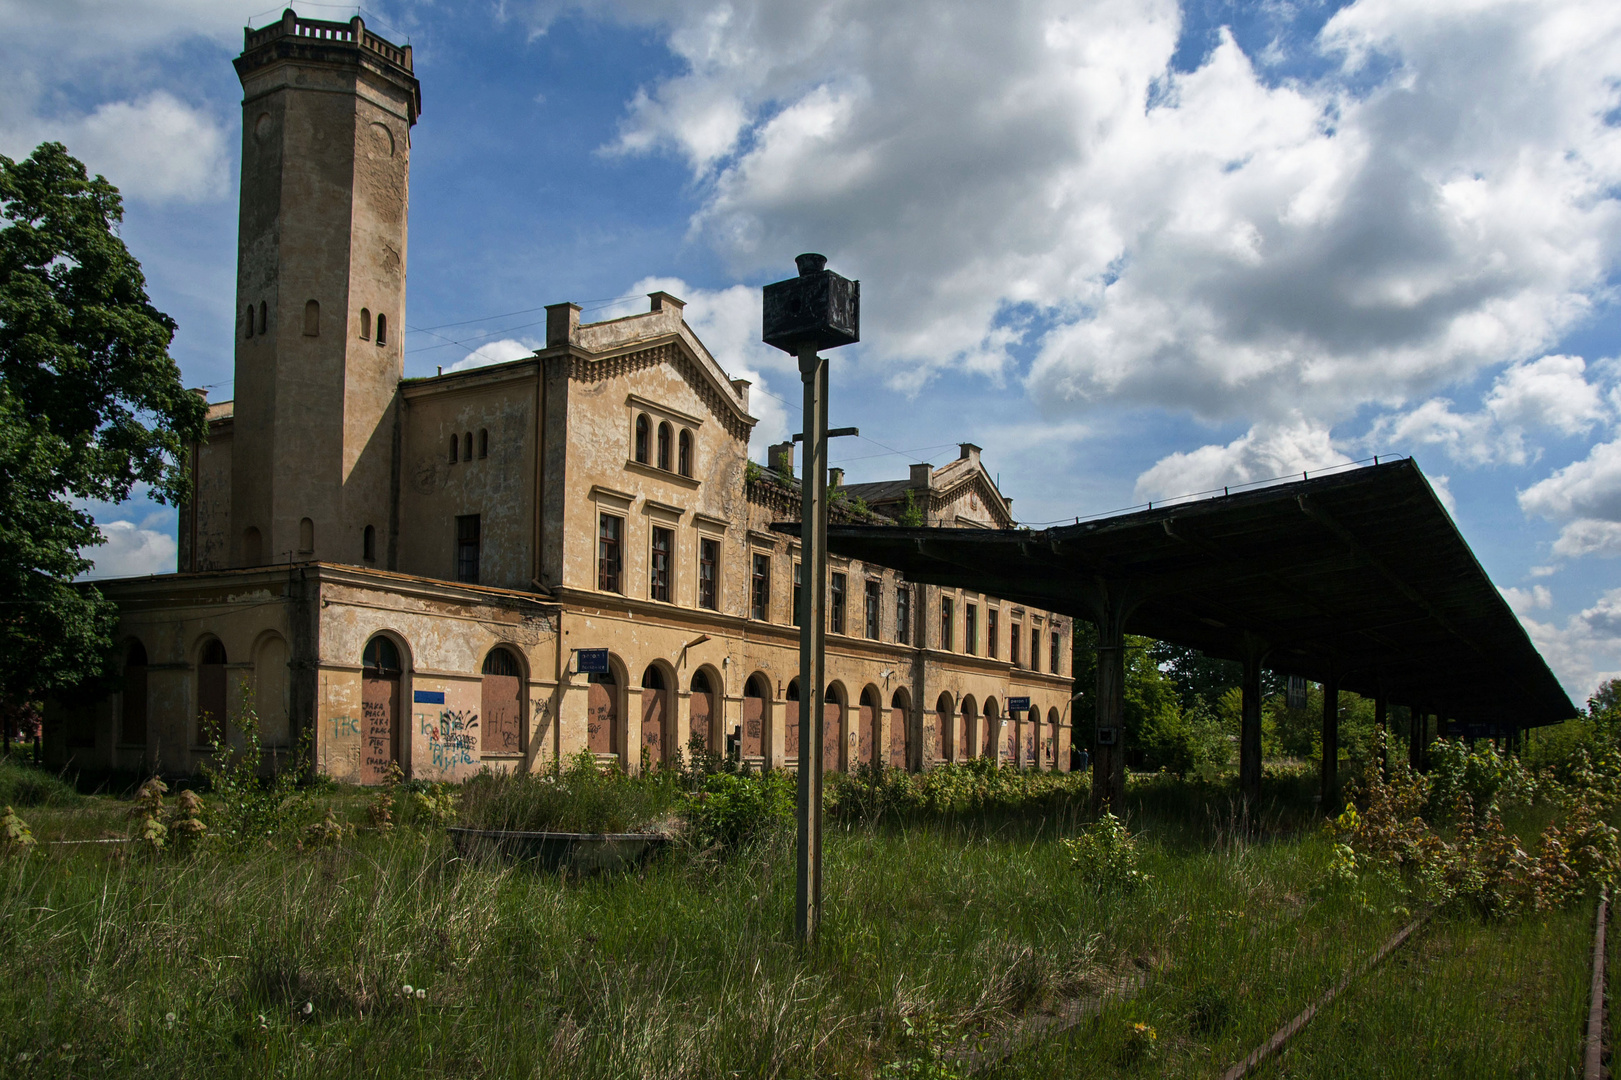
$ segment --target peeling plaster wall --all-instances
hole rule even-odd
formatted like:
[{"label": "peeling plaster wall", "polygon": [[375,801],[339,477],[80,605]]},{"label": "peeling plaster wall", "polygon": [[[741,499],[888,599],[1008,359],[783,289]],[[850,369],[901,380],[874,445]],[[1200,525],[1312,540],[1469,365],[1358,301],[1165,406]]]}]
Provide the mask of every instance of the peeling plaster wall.
[{"label": "peeling plaster wall", "polygon": [[[401,521],[398,570],[453,581],[456,577],[456,515],[479,514],[481,519],[480,585],[529,591],[535,563],[536,368],[532,362],[407,392],[402,446]],[[473,435],[474,459],[451,462],[448,449],[450,436]],[[488,458],[478,458],[480,431],[489,435]]]}]

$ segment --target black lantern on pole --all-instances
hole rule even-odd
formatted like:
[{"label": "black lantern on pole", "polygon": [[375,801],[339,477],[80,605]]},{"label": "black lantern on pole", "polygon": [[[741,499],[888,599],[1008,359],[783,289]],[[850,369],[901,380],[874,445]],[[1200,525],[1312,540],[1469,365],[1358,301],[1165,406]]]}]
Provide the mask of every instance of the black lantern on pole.
[{"label": "black lantern on pole", "polygon": [[800,276],[767,285],[763,292],[763,342],[798,356],[803,385],[805,462],[801,482],[802,563],[808,587],[801,589],[800,634],[800,675],[802,718],[799,728],[798,829],[796,888],[796,928],[802,941],[814,936],[819,918],[821,887],[821,826],[825,676],[826,533],[827,523],[828,362],[817,351],[859,341],[859,284],[826,269],[826,257],[808,252],[795,258]]},{"label": "black lantern on pole", "polygon": [[847,279],[827,269],[825,256],[807,253],[796,258],[800,276],[766,285],[763,291],[763,342],[796,355],[807,345],[814,349],[831,348],[859,342],[860,282]]}]

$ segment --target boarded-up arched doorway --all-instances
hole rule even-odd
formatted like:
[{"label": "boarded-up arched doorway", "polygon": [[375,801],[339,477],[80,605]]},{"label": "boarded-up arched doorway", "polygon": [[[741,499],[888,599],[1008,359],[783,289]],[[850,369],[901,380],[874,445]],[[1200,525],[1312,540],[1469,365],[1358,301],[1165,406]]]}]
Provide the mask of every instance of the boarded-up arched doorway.
[{"label": "boarded-up arched doorway", "polygon": [[210,638],[203,646],[199,660],[197,683],[197,711],[195,731],[196,746],[211,746],[217,741],[223,742],[225,735],[226,709],[226,672],[227,656],[223,645],[217,638]]},{"label": "boarded-up arched doorway", "polygon": [[875,688],[869,687],[863,691],[860,701],[857,740],[857,762],[862,765],[872,765],[874,761],[874,754],[881,746],[880,734],[881,716],[881,701]]},{"label": "boarded-up arched doorway", "polygon": [[948,762],[954,760],[954,746],[955,711],[950,694],[942,693],[937,700],[935,711],[935,741],[932,751],[933,759],[938,762]]},{"label": "boarded-up arched doorway", "polygon": [[482,752],[498,754],[517,754],[521,752],[522,724],[524,709],[521,667],[518,658],[508,649],[499,647],[491,650],[484,660],[482,672],[480,730]]},{"label": "boarded-up arched doorway", "polygon": [[797,678],[790,681],[787,687],[783,713],[784,741],[784,760],[797,762],[800,756],[800,700],[799,683]]},{"label": "boarded-up arched doorway", "polygon": [[391,765],[398,761],[398,720],[402,666],[398,649],[390,639],[379,635],[369,641],[363,653],[362,703],[360,781],[364,784],[381,784],[389,778]]},{"label": "boarded-up arched doorway", "polygon": [[663,674],[656,665],[649,665],[644,672],[641,682],[640,750],[644,759],[652,765],[665,760],[669,740],[665,729],[669,715],[667,685]]},{"label": "boarded-up arched doorway", "polygon": [[844,732],[843,726],[844,704],[842,689],[835,684],[828,687],[824,700],[823,761],[824,772],[840,771],[843,760]]},{"label": "boarded-up arched doorway", "polygon": [[897,689],[892,697],[890,711],[889,767],[905,770],[908,767],[911,759],[910,699],[904,690]]},{"label": "boarded-up arched doorway", "polygon": [[762,676],[757,674],[751,677],[744,688],[740,754],[744,760],[761,758],[762,754],[766,701],[769,694],[769,685]]},{"label": "boarded-up arched doorway", "polygon": [[690,686],[689,712],[690,744],[694,754],[712,752],[715,745],[713,726],[718,719],[718,711],[715,707],[715,698],[707,672],[701,669],[693,674]]},{"label": "boarded-up arched doorway", "polygon": [[615,676],[611,671],[591,674],[588,679],[587,726],[587,746],[591,753],[602,756],[617,754],[619,750],[618,685]]},{"label": "boarded-up arched doorway", "polygon": [[961,751],[956,760],[964,760],[977,756],[979,752],[980,726],[977,704],[972,695],[963,697],[961,704],[961,719],[958,746]]},{"label": "boarded-up arched doorway", "polygon": [[148,658],[144,646],[137,640],[131,640],[126,655],[121,702],[120,742],[132,745],[147,743],[147,724]]},{"label": "boarded-up arched doorway", "polygon": [[1043,768],[1050,770],[1057,768],[1057,755],[1058,733],[1060,718],[1057,710],[1049,708],[1048,713],[1048,721],[1041,741],[1042,745]]}]

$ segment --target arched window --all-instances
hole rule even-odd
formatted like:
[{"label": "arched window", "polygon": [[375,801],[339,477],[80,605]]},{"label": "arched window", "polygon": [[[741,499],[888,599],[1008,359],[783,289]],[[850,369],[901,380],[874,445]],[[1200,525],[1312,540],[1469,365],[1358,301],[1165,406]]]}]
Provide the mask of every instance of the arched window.
[{"label": "arched window", "polygon": [[398,649],[391,639],[383,636],[376,636],[369,641],[363,653],[363,664],[364,672],[367,677],[383,678],[396,677],[401,674],[402,668]]},{"label": "arched window", "polygon": [[314,525],[312,519],[305,517],[300,520],[299,529],[299,554],[305,554],[314,553]]},{"label": "arched window", "polygon": [[217,741],[223,741],[226,716],[226,652],[219,639],[211,638],[204,646],[200,656],[197,681],[197,721],[195,730],[196,746],[211,746]]},{"label": "arched window", "polygon": [[479,433],[478,452],[478,456],[481,460],[487,458],[489,453],[489,435],[487,429],[480,429]]},{"label": "arched window", "polygon": [[320,305],[316,300],[310,299],[305,304],[303,335],[308,336],[318,336],[319,330],[319,323]]},{"label": "arched window", "polygon": [[648,418],[645,414],[639,414],[636,419],[635,426],[634,458],[638,463],[647,464],[649,460],[649,446],[650,424]]},{"label": "arched window", "polygon": [[376,321],[376,344],[383,347],[387,342],[387,321],[385,313],[378,313]]},{"label": "arched window", "polygon": [[251,339],[254,335],[254,308],[251,303],[246,307],[245,318],[244,339]]},{"label": "arched window", "polygon": [[667,471],[671,469],[671,426],[666,422],[660,422],[657,434],[657,467]]},{"label": "arched window", "polygon": [[359,335],[362,340],[369,340],[371,335],[371,314],[368,308],[363,307],[360,312],[360,333]]},{"label": "arched window", "polygon": [[375,526],[368,524],[363,531],[363,560],[369,562],[376,562],[376,533]]},{"label": "arched window", "polygon": [[454,463],[458,462],[459,436],[453,433],[450,437],[449,442],[449,462]]},{"label": "arched window", "polygon": [[473,434],[469,431],[464,433],[463,450],[463,460],[470,461],[473,457]]},{"label": "arched window", "polygon": [[250,526],[243,533],[243,565],[248,566],[256,566],[262,564],[262,539],[260,531],[255,527]]},{"label": "arched window", "polygon": [[144,744],[147,740],[147,653],[142,644],[137,640],[131,642],[127,650],[121,701],[120,741],[125,744]]},{"label": "arched window", "polygon": [[267,304],[262,300],[259,305],[259,322],[258,331],[260,335],[264,335],[267,331]]},{"label": "arched window", "polygon": [[692,436],[688,430],[683,429],[679,434],[677,463],[680,476],[692,477]]},{"label": "arched window", "polygon": [[497,647],[487,654],[482,667],[482,711],[480,723],[481,750],[486,753],[520,754],[522,707],[523,701],[520,663],[509,649]]}]

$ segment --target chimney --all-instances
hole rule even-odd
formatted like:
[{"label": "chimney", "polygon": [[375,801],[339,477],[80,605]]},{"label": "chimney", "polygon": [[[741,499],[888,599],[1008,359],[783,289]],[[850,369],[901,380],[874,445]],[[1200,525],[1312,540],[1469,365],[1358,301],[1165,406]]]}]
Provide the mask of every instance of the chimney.
[{"label": "chimney", "polygon": [[842,487],[844,476],[844,469],[835,467],[829,469],[829,481],[830,487],[836,489]]},{"label": "chimney", "polygon": [[794,445],[792,441],[771,445],[767,452],[767,460],[768,468],[785,474],[791,477],[794,473]]},{"label": "chimney", "polygon": [[967,460],[977,467],[980,463],[980,456],[982,448],[974,444],[965,442],[959,445],[960,451],[959,456],[959,460]]},{"label": "chimney", "polygon": [[571,302],[567,302],[546,306],[546,345],[548,349],[567,345],[572,342],[579,324],[580,306]]},{"label": "chimney", "polygon": [[738,378],[730,380],[730,384],[737,395],[744,410],[748,410],[750,399],[750,392],[751,384],[750,380]]},{"label": "chimney", "polygon": [[685,305],[684,301],[666,292],[657,291],[649,294],[651,302],[651,311],[655,313],[663,311],[673,311],[678,319],[680,317]]},{"label": "chimney", "polygon": [[929,462],[910,465],[909,487],[926,489],[930,488],[933,468]]}]

